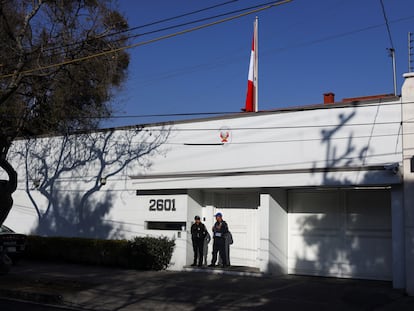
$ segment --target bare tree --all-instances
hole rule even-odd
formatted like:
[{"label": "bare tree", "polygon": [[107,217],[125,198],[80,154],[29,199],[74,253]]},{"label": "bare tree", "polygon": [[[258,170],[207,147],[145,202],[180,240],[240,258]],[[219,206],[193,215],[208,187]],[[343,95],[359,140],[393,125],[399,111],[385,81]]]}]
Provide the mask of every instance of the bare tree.
[{"label": "bare tree", "polygon": [[[124,80],[129,62],[129,55],[120,48],[126,45],[127,39],[125,32],[129,27],[126,21],[116,8],[113,0],[0,0],[0,159],[0,165],[4,170],[9,171],[6,156],[13,140],[19,137],[30,137],[41,134],[66,133],[75,130],[96,128],[101,119],[111,115],[113,108],[110,100],[113,94],[114,88],[119,87]],[[11,206],[3,200],[0,204],[0,219],[6,218]],[[102,52],[117,51],[109,54],[102,54]],[[91,57],[101,53],[101,57]]]}]

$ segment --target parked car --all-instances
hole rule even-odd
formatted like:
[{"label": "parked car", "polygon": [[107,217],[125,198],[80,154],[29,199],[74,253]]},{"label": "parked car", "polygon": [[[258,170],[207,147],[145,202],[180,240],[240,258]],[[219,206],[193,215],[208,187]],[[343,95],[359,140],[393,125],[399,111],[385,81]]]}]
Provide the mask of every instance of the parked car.
[{"label": "parked car", "polygon": [[22,234],[16,233],[12,230],[6,226],[2,225],[0,227],[0,254],[5,254],[15,263],[20,259],[26,247],[26,243],[27,239],[26,235]]}]

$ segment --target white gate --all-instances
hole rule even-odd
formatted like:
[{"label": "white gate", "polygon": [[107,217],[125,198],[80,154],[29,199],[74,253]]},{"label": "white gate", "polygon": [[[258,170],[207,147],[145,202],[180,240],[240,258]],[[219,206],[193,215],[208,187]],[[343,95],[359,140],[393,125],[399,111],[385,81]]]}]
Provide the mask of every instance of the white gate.
[{"label": "white gate", "polygon": [[253,194],[241,194],[223,194],[218,196],[219,199],[213,213],[220,212],[223,214],[223,218],[227,223],[232,234],[234,243],[230,247],[230,261],[232,266],[247,266],[256,267],[258,242],[259,238],[257,212],[257,197]]}]

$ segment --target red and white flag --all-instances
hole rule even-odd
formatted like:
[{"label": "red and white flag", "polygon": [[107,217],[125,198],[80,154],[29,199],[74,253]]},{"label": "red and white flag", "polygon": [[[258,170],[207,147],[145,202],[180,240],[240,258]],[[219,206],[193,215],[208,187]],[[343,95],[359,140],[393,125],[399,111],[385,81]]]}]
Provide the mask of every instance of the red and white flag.
[{"label": "red and white flag", "polygon": [[252,48],[251,52],[249,70],[248,75],[247,96],[246,94],[245,112],[258,112],[258,90],[257,86],[258,60],[257,55],[258,57],[257,51],[258,53],[257,38],[258,21],[257,16],[254,25],[254,33],[252,43]]}]

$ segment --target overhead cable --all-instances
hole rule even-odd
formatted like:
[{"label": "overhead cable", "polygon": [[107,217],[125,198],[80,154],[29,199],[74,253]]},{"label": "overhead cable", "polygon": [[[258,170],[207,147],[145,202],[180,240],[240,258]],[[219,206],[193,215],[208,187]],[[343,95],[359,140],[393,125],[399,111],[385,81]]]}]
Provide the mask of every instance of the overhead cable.
[{"label": "overhead cable", "polygon": [[382,11],[386,26],[389,39],[390,43],[392,49],[394,49],[394,46],[390,29],[389,23],[386,12],[385,7],[383,1],[384,0],[380,0],[380,4],[381,4]]},{"label": "overhead cable", "polygon": [[209,27],[223,23],[243,17],[249,15],[264,11],[272,8],[293,1],[291,0],[283,0],[281,1],[273,2],[271,4],[239,14],[225,18],[219,20],[180,31],[170,34],[162,36],[149,40],[133,44],[118,48],[100,52],[86,56],[64,61],[57,63],[21,71],[19,72],[15,72],[3,75],[0,76],[0,79],[11,77],[17,74],[27,74],[42,70],[49,69],[61,66],[75,63],[98,57],[116,53],[125,50],[145,45],[163,40],[185,34]]},{"label": "overhead cable", "polygon": [[61,48],[65,47],[69,47],[75,45],[80,44],[100,38],[109,37],[136,30],[163,23],[199,13],[216,8],[232,3],[239,1],[240,0],[231,0],[222,3],[196,10],[178,15],[155,21],[151,22],[141,25],[127,28],[127,29],[105,34],[90,38],[85,39],[59,46],[53,47],[49,47],[43,51],[50,51]]}]

